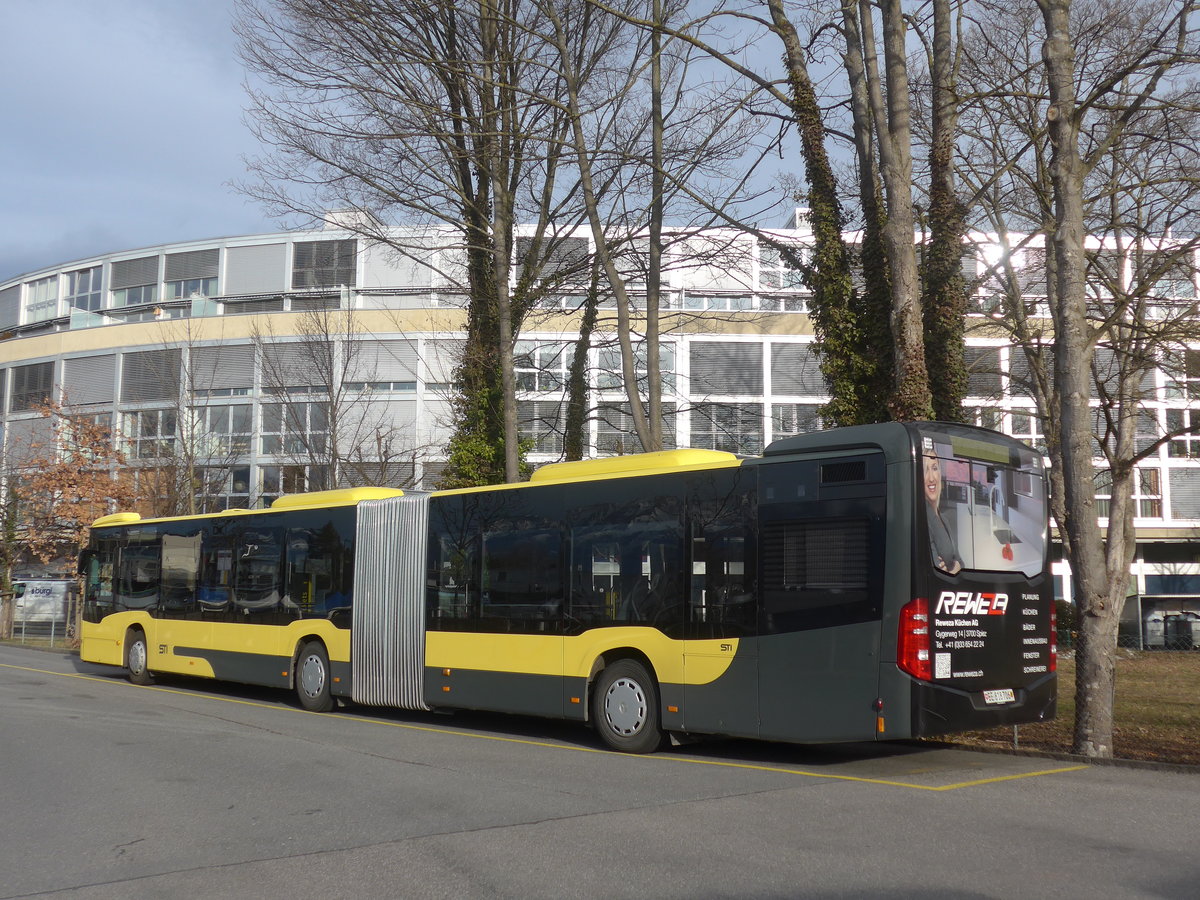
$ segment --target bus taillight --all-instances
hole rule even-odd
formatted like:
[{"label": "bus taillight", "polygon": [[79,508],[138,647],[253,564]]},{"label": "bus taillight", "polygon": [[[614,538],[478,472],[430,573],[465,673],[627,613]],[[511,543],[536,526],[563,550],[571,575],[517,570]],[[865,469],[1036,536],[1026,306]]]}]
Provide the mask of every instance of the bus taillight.
[{"label": "bus taillight", "polygon": [[901,670],[921,680],[931,680],[932,674],[931,667],[929,618],[927,601],[921,597],[911,601],[901,609],[898,639],[897,664]]},{"label": "bus taillight", "polygon": [[1048,664],[1050,672],[1056,672],[1057,664],[1057,618],[1056,601],[1052,600],[1050,608],[1049,651],[1049,659]]}]

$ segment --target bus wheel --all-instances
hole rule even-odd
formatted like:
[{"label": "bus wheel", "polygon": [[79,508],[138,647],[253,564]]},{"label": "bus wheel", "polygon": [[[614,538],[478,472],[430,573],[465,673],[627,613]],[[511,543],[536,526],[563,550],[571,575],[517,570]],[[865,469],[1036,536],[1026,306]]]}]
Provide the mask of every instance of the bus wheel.
[{"label": "bus wheel", "polygon": [[130,682],[139,685],[149,685],[153,683],[153,677],[148,668],[148,647],[144,632],[137,630],[133,630],[127,633],[126,646],[126,663]]},{"label": "bus wheel", "polygon": [[326,650],[320,642],[312,641],[302,645],[297,661],[295,672],[295,681],[297,696],[302,707],[309,711],[324,712],[331,710],[333,706],[329,673],[330,669]]},{"label": "bus wheel", "polygon": [[593,695],[593,719],[602,739],[615,750],[632,753],[648,753],[656,750],[662,745],[656,684],[644,666],[632,659],[621,659],[606,667],[598,676]]}]

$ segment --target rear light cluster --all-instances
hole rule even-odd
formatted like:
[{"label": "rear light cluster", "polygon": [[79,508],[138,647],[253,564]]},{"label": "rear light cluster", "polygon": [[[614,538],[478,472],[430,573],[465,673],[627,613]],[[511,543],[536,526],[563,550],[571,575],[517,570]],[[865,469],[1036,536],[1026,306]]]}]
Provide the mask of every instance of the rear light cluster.
[{"label": "rear light cluster", "polygon": [[918,679],[932,681],[931,654],[930,650],[931,644],[928,605],[927,599],[919,598],[913,600],[902,608],[900,617],[897,652],[897,664],[901,670]]},{"label": "rear light cluster", "polygon": [[1056,601],[1052,600],[1050,607],[1049,655],[1049,672],[1056,672],[1057,666],[1057,618]]}]

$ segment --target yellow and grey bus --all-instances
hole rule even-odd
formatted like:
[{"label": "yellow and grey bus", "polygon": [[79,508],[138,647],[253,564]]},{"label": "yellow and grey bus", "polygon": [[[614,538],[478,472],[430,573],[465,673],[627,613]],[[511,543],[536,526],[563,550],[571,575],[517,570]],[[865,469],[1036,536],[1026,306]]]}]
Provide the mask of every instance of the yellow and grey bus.
[{"label": "yellow and grey bus", "polygon": [[689,449],[543,466],[527,484],[426,493],[367,488],[284,496],[268,508],[155,520],[120,512],[97,521],[80,564],[85,583],[82,659],[127,668],[132,682],[146,684],[159,672],[294,689],[305,710],[328,711],[340,698],[412,710],[488,710],[577,720],[591,724],[610,747],[628,752],[652,752],[668,738],[716,734],[803,743],[905,738],[1052,718],[1057,707],[1054,603],[1047,568],[1046,477],[1039,454],[1004,434],[945,423],[886,423],[800,435],[774,442],[760,458]]}]

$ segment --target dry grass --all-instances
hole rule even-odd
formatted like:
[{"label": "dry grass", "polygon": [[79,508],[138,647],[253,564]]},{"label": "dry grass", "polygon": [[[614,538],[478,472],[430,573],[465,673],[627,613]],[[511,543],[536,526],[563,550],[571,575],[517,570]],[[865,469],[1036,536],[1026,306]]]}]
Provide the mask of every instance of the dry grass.
[{"label": "dry grass", "polygon": [[[1120,758],[1196,765],[1200,765],[1200,652],[1145,652],[1120,650],[1118,654],[1116,682],[1114,755]],[[1052,722],[1021,726],[1018,735],[1020,748],[1059,752],[1070,752],[1074,719],[1074,660],[1060,657],[1058,718]],[[956,735],[953,742],[977,746],[1013,746],[1012,729],[1007,727]]]}]

